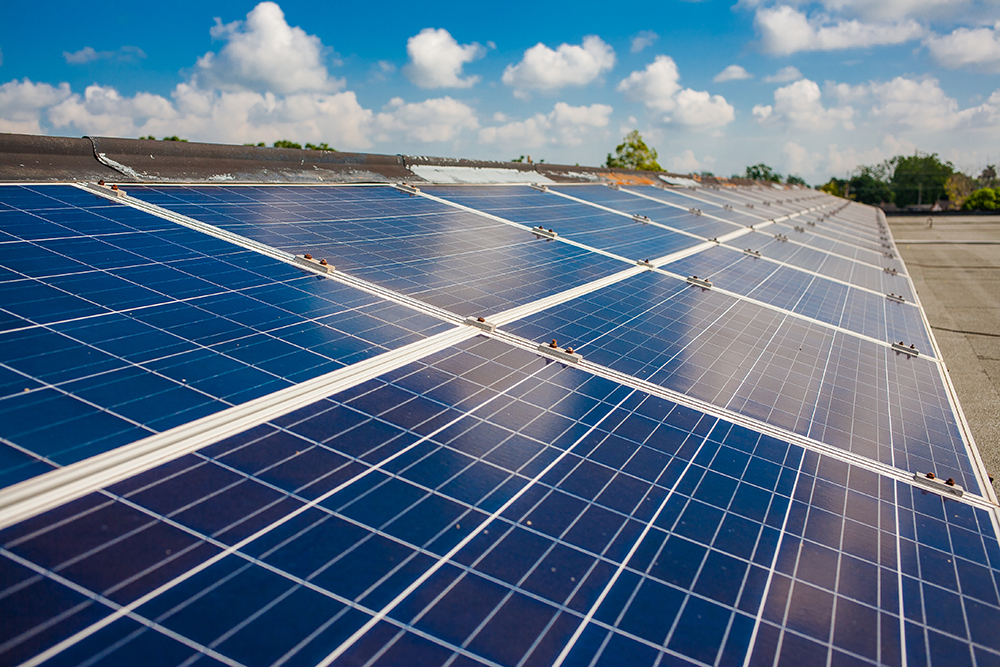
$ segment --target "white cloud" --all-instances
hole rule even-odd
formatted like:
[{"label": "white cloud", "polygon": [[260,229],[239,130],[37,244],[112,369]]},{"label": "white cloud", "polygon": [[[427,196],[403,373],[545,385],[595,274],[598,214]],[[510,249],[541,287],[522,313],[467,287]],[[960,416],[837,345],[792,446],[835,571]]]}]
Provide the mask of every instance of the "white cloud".
[{"label": "white cloud", "polygon": [[812,153],[806,148],[795,142],[789,141],[785,145],[782,151],[786,158],[785,167],[788,174],[801,176],[815,173],[818,165],[822,157],[819,153]]},{"label": "white cloud", "polygon": [[735,117],[734,108],[721,95],[711,95],[707,92],[684,89],[676,95],[676,108],[670,120],[685,126],[695,128],[704,128],[719,127],[730,123]]},{"label": "white cloud", "polygon": [[916,130],[929,131],[941,131],[971,127],[996,126],[1000,118],[1000,91],[993,93],[983,104],[961,110],[956,100],[946,95],[935,78],[926,78],[919,80],[897,77],[890,82],[872,84],[871,88],[875,103],[871,111],[872,116],[884,119],[893,124],[900,124]]},{"label": "white cloud", "polygon": [[895,19],[912,16],[931,18],[953,18],[966,16],[968,7],[972,3],[968,0],[823,0],[822,4],[827,10],[876,20]]},{"label": "white cloud", "polygon": [[802,79],[774,91],[774,105],[756,105],[751,112],[759,122],[772,121],[786,123],[793,128],[809,130],[829,130],[841,124],[845,130],[855,129],[852,120],[855,111],[849,106],[830,108],[824,107],[821,100],[822,95],[819,86],[809,79]]},{"label": "white cloud", "polygon": [[324,47],[319,38],[308,34],[302,28],[289,26],[280,7],[275,2],[262,2],[247,14],[246,20],[223,24],[217,17],[215,26],[211,30],[212,37],[227,42],[218,53],[210,52],[198,59],[196,69],[199,82],[225,90],[269,91],[276,93],[290,93],[306,91],[331,92],[342,87],[343,82],[331,78],[323,61]]},{"label": "white cloud", "polygon": [[746,69],[739,65],[734,64],[728,66],[713,78],[713,81],[717,83],[738,80],[743,80],[752,79],[753,77]]},{"label": "white cloud", "polygon": [[631,41],[631,53],[637,53],[654,44],[659,38],[658,34],[649,30],[644,30],[637,34]]},{"label": "white cloud", "polygon": [[663,120],[695,128],[717,127],[731,122],[735,116],[733,107],[720,95],[711,95],[707,92],[681,88],[679,81],[680,76],[675,62],[669,56],[659,55],[643,70],[633,72],[618,84],[617,90],[624,93],[630,100],[641,102],[650,110],[671,114]]},{"label": "white cloud", "polygon": [[598,37],[592,35],[584,38],[581,45],[562,44],[555,50],[539,43],[525,51],[522,59],[518,64],[507,66],[502,77],[503,83],[520,91],[534,90],[551,91],[570,85],[586,85],[614,66],[616,58],[613,49]]},{"label": "white cloud", "polygon": [[382,140],[390,140],[393,136],[425,142],[448,141],[455,139],[462,131],[475,129],[480,127],[475,111],[467,105],[450,97],[446,96],[441,98],[430,99],[417,103],[406,103],[400,98],[393,98],[382,113],[377,114],[375,122],[382,134],[378,137]]},{"label": "white cloud", "polygon": [[925,41],[932,55],[941,65],[951,68],[970,67],[992,71],[1000,71],[1000,21],[991,28],[985,27],[972,29],[966,28],[958,28],[946,36],[931,35]]},{"label": "white cloud", "polygon": [[802,51],[825,51],[897,44],[923,37],[926,32],[922,26],[912,19],[893,23],[863,23],[856,20],[832,20],[824,15],[808,18],[804,13],[786,5],[758,9],[755,15],[755,25],[761,36],[761,45],[765,52],[780,55],[788,55]]},{"label": "white cloud", "polygon": [[26,78],[21,81],[13,80],[0,85],[0,131],[5,132],[32,134],[41,134],[41,115],[43,110],[68,98],[71,93],[69,83],[63,83],[56,87],[43,83],[34,83]]},{"label": "white cloud", "polygon": [[511,122],[498,127],[485,127],[479,133],[479,143],[488,144],[514,145],[514,147],[532,148],[549,145],[578,146],[596,132],[608,127],[609,117],[613,110],[610,106],[599,104],[575,107],[559,101],[549,114],[537,114],[523,121]]},{"label": "white cloud", "polygon": [[864,100],[868,98],[870,94],[870,84],[864,84],[852,85],[844,83],[836,83],[828,80],[825,84],[825,95],[836,98],[841,105]]},{"label": "white cloud", "polygon": [[698,160],[692,149],[686,149],[681,154],[670,158],[668,163],[669,169],[676,173],[695,173],[714,163],[714,159],[710,157],[706,157],[702,160]]},{"label": "white cloud", "polygon": [[765,77],[764,81],[768,83],[786,83],[799,80],[803,78],[803,76],[797,68],[793,66],[787,66],[775,72],[775,74]]},{"label": "white cloud", "polygon": [[339,149],[352,150],[369,148],[373,113],[359,105],[353,91],[331,94],[303,93],[284,96],[246,91],[203,90],[185,82],[176,87],[169,100],[161,96],[144,93],[123,97],[115,88],[91,85],[82,96],[74,94],[48,109],[47,117],[57,129],[83,134],[132,137],[149,134],[158,135],[175,134],[191,139],[222,143],[271,142],[280,139],[317,142],[326,141]]},{"label": "white cloud", "polygon": [[97,51],[89,46],[87,46],[80,50],[73,53],[63,51],[63,57],[68,64],[85,64],[100,60],[114,60],[120,62],[127,62],[139,59],[144,59],[147,57],[144,51],[138,47],[128,46],[124,46],[117,50],[113,51]]},{"label": "white cloud", "polygon": [[669,56],[659,55],[643,71],[634,71],[617,85],[617,90],[624,93],[631,100],[644,103],[648,108],[658,111],[668,112],[676,108],[676,102],[673,97],[681,88],[679,84],[680,75],[675,62]]},{"label": "white cloud", "polygon": [[876,146],[863,151],[859,151],[852,147],[841,150],[837,144],[829,144],[825,168],[826,172],[841,176],[846,175],[861,165],[870,165],[877,164],[888,158],[897,155],[913,154],[917,150],[917,146],[913,143],[905,140],[898,140],[891,134],[885,137],[881,147]]},{"label": "white cloud", "polygon": [[407,76],[414,84],[422,88],[467,88],[473,86],[481,79],[477,76],[462,77],[462,66],[485,55],[486,49],[477,43],[460,45],[446,29],[426,28],[407,40],[407,51],[411,62],[403,69]]}]

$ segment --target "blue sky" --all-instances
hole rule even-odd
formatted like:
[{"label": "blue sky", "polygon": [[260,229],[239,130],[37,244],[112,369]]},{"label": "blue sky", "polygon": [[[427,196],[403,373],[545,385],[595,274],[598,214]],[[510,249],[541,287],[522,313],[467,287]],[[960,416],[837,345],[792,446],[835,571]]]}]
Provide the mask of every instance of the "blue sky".
[{"label": "blue sky", "polygon": [[659,152],[661,166],[682,172],[706,170],[728,176],[759,160],[814,183],[899,153],[936,152],[970,173],[1000,159],[1000,0],[715,0],[634,4],[509,2],[492,6],[468,3],[251,2],[136,3],[111,7],[49,2],[44,19],[27,2],[5,8],[0,33],[0,131],[75,136],[87,134],[128,137],[178,135],[192,140],[227,143],[272,141],[325,142],[341,150],[506,160],[523,154],[551,162],[599,165],[627,131],[637,128]]}]

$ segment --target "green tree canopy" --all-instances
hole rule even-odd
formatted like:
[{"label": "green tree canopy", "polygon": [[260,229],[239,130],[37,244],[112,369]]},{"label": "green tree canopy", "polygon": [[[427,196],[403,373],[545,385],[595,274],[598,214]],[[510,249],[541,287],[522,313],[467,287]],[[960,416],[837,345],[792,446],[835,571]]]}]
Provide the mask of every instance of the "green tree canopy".
[{"label": "green tree canopy", "polygon": [[282,140],[274,141],[273,147],[282,148],[289,148],[300,149],[303,147],[299,144],[288,140]]},{"label": "green tree canopy", "polygon": [[807,185],[805,180],[797,175],[793,175],[789,174],[786,178],[785,182],[789,185]]},{"label": "green tree canopy", "polygon": [[862,166],[859,173],[849,179],[849,188],[846,193],[848,197],[864,204],[875,205],[892,201],[893,193],[889,183],[882,179],[879,166],[873,167]]},{"label": "green tree canopy", "polygon": [[607,157],[606,166],[612,168],[655,171],[663,171],[656,161],[657,157],[657,150],[647,146],[638,130],[633,130],[624,138],[623,142],[616,147],[614,156],[609,153]]},{"label": "green tree canopy", "polygon": [[952,163],[941,161],[936,153],[928,154],[918,152],[912,156],[899,156],[893,159],[895,163],[890,182],[897,206],[904,207],[915,204],[931,204],[946,195],[945,184],[955,171]]},{"label": "green tree canopy", "polygon": [[776,182],[780,183],[782,179],[781,175],[769,166],[763,163],[758,164],[746,167],[744,174],[740,174],[734,175],[734,178],[744,178],[754,180],[769,182]]},{"label": "green tree canopy", "polygon": [[965,201],[962,207],[965,210],[997,210],[1000,206],[1000,194],[996,189],[990,188],[982,188],[972,193]]},{"label": "green tree canopy", "polygon": [[848,182],[844,179],[839,179],[833,177],[825,184],[818,187],[819,190],[826,192],[835,196],[842,197],[845,195],[845,190]]},{"label": "green tree canopy", "polygon": [[327,142],[323,142],[318,144],[306,143],[305,148],[309,150],[316,150],[337,152],[336,149],[330,147]]}]

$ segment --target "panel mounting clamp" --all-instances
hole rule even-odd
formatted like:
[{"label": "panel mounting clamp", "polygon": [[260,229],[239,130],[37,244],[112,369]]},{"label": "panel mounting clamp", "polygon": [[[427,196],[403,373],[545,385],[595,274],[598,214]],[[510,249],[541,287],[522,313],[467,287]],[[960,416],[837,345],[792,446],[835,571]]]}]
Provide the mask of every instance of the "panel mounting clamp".
[{"label": "panel mounting clamp", "polygon": [[651,263],[649,259],[645,259],[643,260],[639,260],[635,263],[639,266],[645,267],[650,269],[655,268],[654,264]]},{"label": "panel mounting clamp", "polygon": [[533,183],[528,186],[532,189],[543,193],[548,192],[548,187],[543,184]]},{"label": "panel mounting clamp", "polygon": [[556,238],[559,235],[551,229],[546,230],[540,225],[537,227],[532,227],[531,232],[537,236],[552,239]]},{"label": "panel mounting clamp", "polygon": [[704,289],[712,289],[712,283],[706,278],[703,279],[693,275],[688,277],[686,281],[690,284],[698,286]]},{"label": "panel mounting clamp", "polygon": [[402,192],[412,195],[418,195],[420,192],[419,188],[405,183],[397,183],[399,184],[394,184],[394,188]]},{"label": "panel mounting clamp", "polygon": [[955,496],[960,498],[964,495],[964,491],[963,487],[955,483],[953,479],[941,480],[932,472],[925,473],[927,474],[915,473],[913,476],[914,481],[920,486],[939,494]]},{"label": "panel mounting clamp", "polygon": [[894,301],[900,303],[907,303],[903,296],[892,293],[889,293],[885,295],[888,300]]},{"label": "panel mounting clamp", "polygon": [[488,321],[483,317],[474,317],[470,316],[465,319],[465,324],[479,328],[489,332],[495,331],[496,325]]},{"label": "panel mounting clamp", "polygon": [[650,218],[647,216],[638,214],[634,214],[632,217],[633,221],[641,223],[645,225],[651,222]]},{"label": "panel mounting clamp", "polygon": [[919,356],[919,351],[915,347],[915,345],[906,346],[902,340],[899,343],[893,342],[891,346],[894,351],[903,353],[909,356]]},{"label": "panel mounting clamp", "polygon": [[315,260],[310,253],[304,255],[295,255],[294,259],[295,263],[306,266],[312,269],[327,273],[333,273],[335,269],[334,265],[329,264],[326,259]]},{"label": "panel mounting clamp", "polygon": [[123,190],[119,188],[117,184],[107,185],[102,179],[96,184],[107,191],[114,196],[119,197],[126,197],[127,193]]},{"label": "panel mounting clamp", "polygon": [[761,256],[760,252],[749,248],[743,250],[744,254],[751,256],[751,257],[760,258]]},{"label": "panel mounting clamp", "polygon": [[560,359],[574,363],[578,363],[582,360],[582,356],[577,353],[570,347],[564,349],[558,347],[556,339],[553,339],[551,343],[547,344],[540,344],[536,350],[556,357]]}]

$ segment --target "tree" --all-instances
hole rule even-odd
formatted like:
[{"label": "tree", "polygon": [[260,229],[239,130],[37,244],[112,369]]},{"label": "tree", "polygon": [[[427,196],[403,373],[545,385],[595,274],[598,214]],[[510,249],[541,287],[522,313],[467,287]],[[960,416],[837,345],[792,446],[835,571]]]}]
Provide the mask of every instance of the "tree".
[{"label": "tree", "polygon": [[185,142],[189,141],[187,139],[183,139],[178,137],[179,136],[173,135],[175,136],[165,137],[161,140],[164,141]]},{"label": "tree", "polygon": [[962,207],[965,210],[997,210],[1000,206],[1000,198],[996,189],[988,188],[982,188],[972,193],[965,201]]},{"label": "tree", "polygon": [[904,207],[915,204],[932,203],[945,196],[945,184],[955,172],[951,162],[941,162],[937,154],[923,154],[918,152],[912,156],[899,156],[895,159],[895,168],[892,174],[891,183],[897,206]]},{"label": "tree", "polygon": [[818,187],[818,189],[829,194],[840,197],[844,197],[846,187],[848,182],[843,179],[838,179],[832,176],[831,179],[825,184]]},{"label": "tree", "polygon": [[985,187],[995,188],[998,184],[998,179],[995,165],[987,165],[981,173],[978,179],[980,187],[987,188]]},{"label": "tree", "polygon": [[317,150],[337,152],[337,150],[331,147],[325,142],[315,145],[311,143],[306,143],[304,148],[311,150]]},{"label": "tree", "polygon": [[786,178],[785,182],[789,185],[800,185],[804,186],[807,185],[805,180],[797,175],[793,175],[789,174]]},{"label": "tree", "polygon": [[616,168],[653,171],[663,171],[656,161],[657,157],[657,150],[647,146],[637,130],[633,130],[624,138],[622,143],[616,147],[614,156],[609,153],[607,157],[606,166],[610,168]]},{"label": "tree", "polygon": [[282,140],[274,141],[273,147],[280,148],[287,148],[300,149],[303,147],[299,144],[288,140]]},{"label": "tree", "polygon": [[862,166],[859,173],[852,177],[849,181],[848,197],[864,204],[875,205],[892,201],[893,193],[889,183],[879,176],[884,172],[878,166],[874,167]]},{"label": "tree", "polygon": [[977,181],[962,173],[954,173],[948,180],[945,185],[945,190],[949,199],[955,207],[961,208],[970,195],[976,190]]},{"label": "tree", "polygon": [[782,179],[780,174],[764,163],[758,163],[757,165],[747,166],[744,175],[734,175],[734,178],[743,178],[760,181],[781,183]]},{"label": "tree", "polygon": [[522,163],[524,162],[524,155],[522,155],[517,158],[509,160],[511,161],[509,162]]}]

